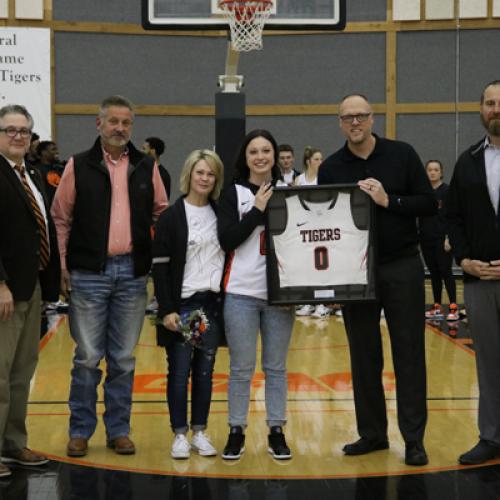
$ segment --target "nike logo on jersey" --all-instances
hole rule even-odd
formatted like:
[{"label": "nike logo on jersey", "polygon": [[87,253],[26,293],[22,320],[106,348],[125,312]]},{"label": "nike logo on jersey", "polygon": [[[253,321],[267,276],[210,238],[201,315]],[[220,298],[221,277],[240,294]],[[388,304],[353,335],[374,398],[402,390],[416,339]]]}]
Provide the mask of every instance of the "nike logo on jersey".
[{"label": "nike logo on jersey", "polygon": [[245,201],[243,201],[239,204],[243,206],[244,205],[248,204],[249,202],[249,200]]},{"label": "nike logo on jersey", "polygon": [[296,226],[299,227],[304,225],[308,223],[310,221],[305,221],[307,222],[297,223],[296,222]]}]

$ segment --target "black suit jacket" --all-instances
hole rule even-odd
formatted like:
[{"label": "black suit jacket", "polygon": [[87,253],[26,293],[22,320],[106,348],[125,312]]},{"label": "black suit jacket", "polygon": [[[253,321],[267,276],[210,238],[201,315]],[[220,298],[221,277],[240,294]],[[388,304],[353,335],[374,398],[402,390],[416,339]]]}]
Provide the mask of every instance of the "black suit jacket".
[{"label": "black suit jacket", "polygon": [[39,277],[42,290],[42,296],[44,300],[55,301],[59,298],[60,278],[60,265],[55,228],[50,215],[50,211],[39,174],[32,166],[26,165],[26,171],[45,199],[45,207],[49,223],[50,251],[50,261],[45,271],[39,272],[40,250],[40,241],[38,225],[29,199],[18,177],[4,157],[0,155],[0,281],[6,281],[15,301],[29,300],[33,294],[37,279]]}]

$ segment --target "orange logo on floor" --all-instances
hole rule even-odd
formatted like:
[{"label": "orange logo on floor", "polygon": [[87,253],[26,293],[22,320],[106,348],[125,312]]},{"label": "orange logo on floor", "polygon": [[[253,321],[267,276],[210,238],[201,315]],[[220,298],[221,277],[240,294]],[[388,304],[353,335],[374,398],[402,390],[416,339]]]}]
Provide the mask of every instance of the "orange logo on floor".
[{"label": "orange logo on floor", "polygon": [[[291,392],[324,392],[330,390],[337,392],[348,392],[352,391],[352,380],[350,372],[339,372],[322,375],[316,380],[307,374],[292,372],[288,374],[288,390]],[[141,374],[143,375],[135,375],[133,393],[159,393],[164,394],[166,390],[166,374]],[[213,393],[227,393],[228,385],[228,374],[215,373],[213,376]],[[383,377],[383,386],[386,391],[395,391],[395,375],[391,372],[384,372]],[[254,375],[252,382],[252,389],[259,389],[264,387],[264,375],[261,371]]]}]

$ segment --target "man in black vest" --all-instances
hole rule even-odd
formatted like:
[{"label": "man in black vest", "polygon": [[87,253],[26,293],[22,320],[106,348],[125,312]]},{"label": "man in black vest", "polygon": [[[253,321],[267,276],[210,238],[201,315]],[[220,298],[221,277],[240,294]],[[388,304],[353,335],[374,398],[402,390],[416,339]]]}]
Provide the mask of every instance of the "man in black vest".
[{"label": "man in black vest", "polygon": [[74,156],[67,163],[52,205],[52,213],[56,224],[61,260],[63,290],[71,291],[69,314],[70,332],[76,344],[69,400],[71,414],[67,455],[75,457],[85,456],[88,448],[88,441],[95,431],[97,421],[96,412],[97,386],[101,379],[100,361],[105,358],[107,366],[104,394],[105,413],[103,417],[107,438],[107,446],[124,455],[135,453],[135,447],[129,436],[130,428],[131,396],[135,364],[133,353],[142,327],[147,296],[146,289],[147,276],[151,266],[151,226],[167,205],[167,198],[157,165],[152,158],[137,150],[130,141],[134,115],[132,103],[121,96],[111,96],[102,101],[96,124],[100,135],[90,149]]},{"label": "man in black vest", "polygon": [[11,463],[30,466],[46,464],[47,458],[27,449],[27,434],[25,422],[30,383],[37,363],[40,332],[41,310],[41,300],[57,300],[59,293],[59,260],[55,231],[49,212],[49,207],[44,196],[41,179],[33,167],[25,163],[24,157],[29,149],[33,120],[30,114],[22,105],[8,105],[0,109],[0,421],[0,440],[1,450],[0,477],[10,476],[10,471],[6,464]]}]

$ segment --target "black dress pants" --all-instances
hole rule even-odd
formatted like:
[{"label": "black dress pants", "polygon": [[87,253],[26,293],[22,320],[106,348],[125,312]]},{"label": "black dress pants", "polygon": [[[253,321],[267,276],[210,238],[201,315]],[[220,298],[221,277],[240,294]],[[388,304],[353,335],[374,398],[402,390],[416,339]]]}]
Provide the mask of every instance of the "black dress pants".
[{"label": "black dress pants", "polygon": [[414,255],[378,265],[377,272],[378,301],[374,303],[354,304],[346,305],[344,309],[344,318],[349,343],[355,406],[358,432],[361,437],[376,440],[387,439],[387,422],[385,398],[382,377],[384,365],[382,343],[380,328],[380,310],[384,309],[389,333],[396,381],[398,424],[405,442],[423,440],[427,417],[426,391],[425,340],[425,315],[424,271],[419,255]]}]

